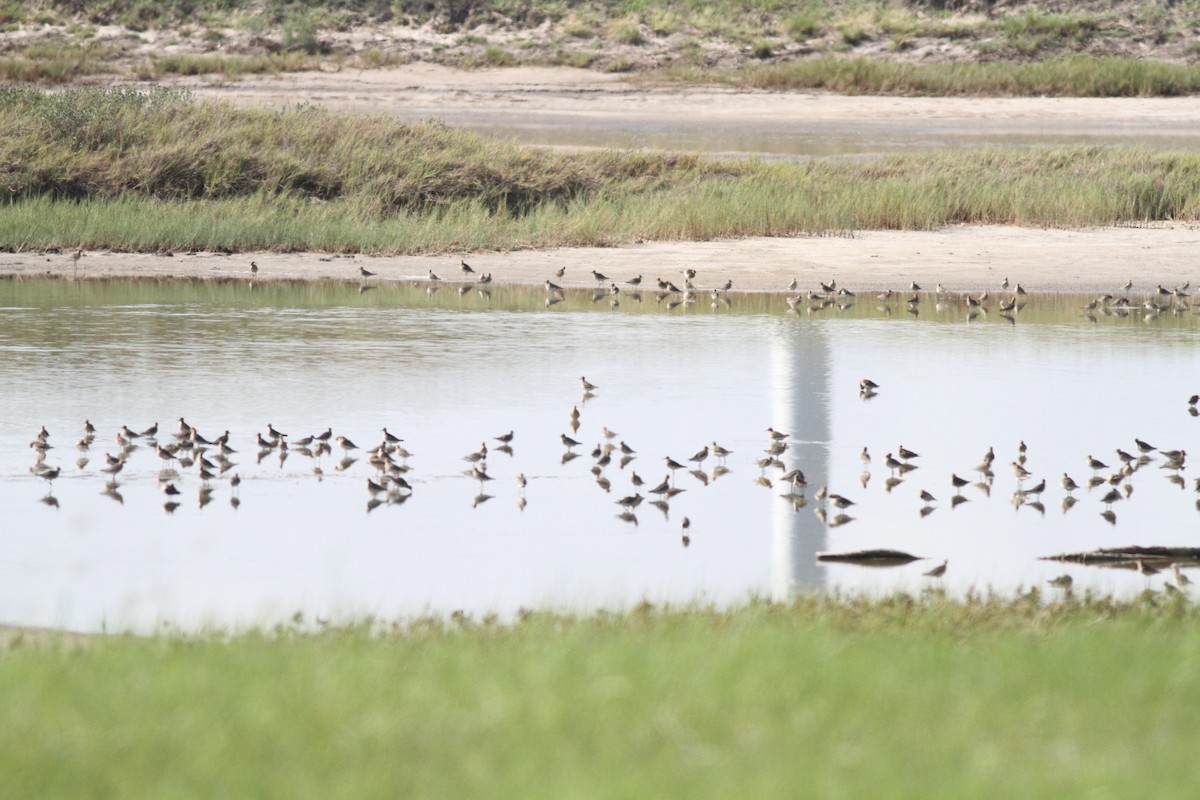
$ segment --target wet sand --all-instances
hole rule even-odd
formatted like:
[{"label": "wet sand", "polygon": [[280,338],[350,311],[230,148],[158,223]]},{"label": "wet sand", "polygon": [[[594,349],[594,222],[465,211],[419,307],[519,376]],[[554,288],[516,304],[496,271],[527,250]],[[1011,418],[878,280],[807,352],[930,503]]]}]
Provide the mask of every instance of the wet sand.
[{"label": "wet sand", "polygon": [[[148,254],[85,252],[76,265],[69,254],[0,253],[0,276],[110,277],[250,278],[251,259],[261,266],[255,280],[358,280],[360,265],[377,274],[375,281],[425,281],[430,269],[448,282],[460,280],[459,258],[465,258],[479,273],[491,273],[495,282],[538,284],[549,278],[563,285],[594,286],[593,269],[620,283],[641,273],[648,282],[658,276],[679,283],[682,269],[697,269],[696,286],[708,289],[731,279],[737,289],[783,291],[794,278],[801,290],[818,288],[816,282],[834,279],[850,289],[905,289],[912,280],[931,291],[939,282],[948,290],[996,290],[1004,277],[1033,291],[1113,291],[1132,278],[1136,290],[1149,290],[1159,283],[1171,287],[1190,280],[1200,286],[1200,226],[1170,223],[1136,227],[1054,230],[991,226],[956,227],[934,232],[863,231],[851,237],[756,238],[705,242],[656,242],[613,248],[562,248],[494,253],[461,253],[424,256],[334,256],[312,253],[177,254],[171,257]],[[553,275],[564,264],[568,268],[563,281]]]}]

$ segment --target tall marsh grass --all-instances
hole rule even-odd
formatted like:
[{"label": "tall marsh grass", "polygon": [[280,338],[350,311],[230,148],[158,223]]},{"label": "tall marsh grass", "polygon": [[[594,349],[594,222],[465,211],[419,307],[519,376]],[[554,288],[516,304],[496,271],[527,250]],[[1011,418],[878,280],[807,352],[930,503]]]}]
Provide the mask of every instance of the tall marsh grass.
[{"label": "tall marsh grass", "polygon": [[860,229],[928,229],[959,223],[1072,227],[1200,217],[1200,154],[1156,152],[1137,148],[1074,147],[1019,150],[975,150],[803,163],[717,160],[678,154],[609,151],[569,154],[489,140],[435,123],[407,124],[384,118],[341,115],[306,106],[273,113],[192,101],[185,93],[79,90],[54,93],[0,89],[0,128],[15,132],[0,141],[0,248],[29,249],[63,244],[136,250],[208,248],[402,252],[614,244],[638,240],[837,233]]},{"label": "tall marsh grass", "polygon": [[1005,96],[1168,97],[1192,95],[1200,92],[1200,66],[1120,57],[1073,56],[1029,62],[955,62],[935,64],[901,63],[872,58],[828,56],[775,63],[751,64],[732,70],[704,69],[686,66],[666,68],[655,74],[663,80],[693,83],[709,81],[769,90],[826,90],[848,94],[877,94],[937,96]]}]

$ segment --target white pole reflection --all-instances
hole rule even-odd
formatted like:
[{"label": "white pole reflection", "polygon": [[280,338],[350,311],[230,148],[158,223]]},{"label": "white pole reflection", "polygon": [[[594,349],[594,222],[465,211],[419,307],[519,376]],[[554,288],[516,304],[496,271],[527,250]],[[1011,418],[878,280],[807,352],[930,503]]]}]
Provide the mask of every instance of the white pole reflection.
[{"label": "white pole reflection", "polygon": [[[810,497],[816,488],[828,482],[829,466],[830,417],[828,398],[828,348],[824,335],[811,327],[800,335],[795,328],[781,327],[772,343],[770,390],[774,425],[791,434],[785,460],[789,467],[800,466],[811,488],[807,493]],[[785,601],[797,593],[819,589],[824,585],[824,570],[816,563],[816,553],[826,548],[826,529],[813,512],[814,504],[795,511],[790,503],[777,502],[773,511],[772,600]]]}]

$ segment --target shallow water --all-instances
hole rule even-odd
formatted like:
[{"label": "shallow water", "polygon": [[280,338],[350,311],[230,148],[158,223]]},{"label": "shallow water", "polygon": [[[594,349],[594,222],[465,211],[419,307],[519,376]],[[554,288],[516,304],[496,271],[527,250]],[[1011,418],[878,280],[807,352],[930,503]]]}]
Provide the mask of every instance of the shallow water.
[{"label": "shallow water", "polygon": [[[1117,466],[1115,448],[1134,452],[1135,436],[1164,448],[1188,448],[1200,422],[1186,412],[1197,374],[1197,316],[1191,312],[1084,316],[1082,296],[1037,296],[1009,320],[995,310],[970,320],[962,299],[924,295],[915,315],[901,302],[844,297],[846,306],[790,310],[780,295],[746,294],[666,308],[673,298],[620,296],[620,307],[581,288],[548,308],[543,291],[501,286],[490,293],[392,283],[364,293],[351,284],[10,281],[0,283],[0,488],[5,546],[0,553],[0,622],[86,630],[271,624],[293,616],[340,620],[464,611],[508,615],[523,607],[581,610],[650,602],[731,604],[756,596],[786,597],[801,591],[918,591],[936,583],[951,592],[1019,592],[1065,572],[1078,590],[1128,595],[1169,578],[1042,561],[1043,556],[1107,546],[1200,544],[1191,476],[1151,461],[1132,477],[1133,495],[1112,505],[1115,523],[1102,518],[1104,487],[1076,491],[1077,506],[1064,513],[1058,479],[1064,470],[1085,483],[1087,454]],[[131,453],[114,499],[100,470],[122,424],[139,431],[158,421],[160,443],[171,442],[180,415],[211,439],[228,428],[241,485],[236,509],[227,479],[213,480],[211,501],[202,506],[197,469],[177,469],[180,506],[166,512],[160,461],[146,445]],[[704,462],[708,485],[681,469],[666,513],[643,502],[633,522],[618,518],[635,469],[651,486],[667,476],[664,455],[683,462],[714,439],[733,452],[714,481],[715,457]],[[406,440],[412,497],[368,510],[366,449],[379,443],[383,426]],[[254,439],[269,423],[296,439],[331,427],[360,445],[358,461],[339,471],[340,449],[319,458],[271,452],[258,462]],[[806,505],[796,509],[775,468],[759,469],[769,426],[792,434],[782,461],[807,475]],[[816,563],[817,552],[892,547],[929,559],[888,570]],[[1021,439],[1028,444],[1029,486],[1045,476],[1044,511],[1010,502],[1018,483],[1009,468]],[[605,426],[638,452],[628,466],[608,465],[606,493],[590,470]],[[997,456],[990,497],[971,485],[952,509],[950,473],[968,477],[990,445]],[[814,512],[822,484],[854,501],[846,524],[830,528]],[[52,486],[32,473],[31,441],[43,423],[51,434],[46,464],[63,468]],[[920,454],[915,469],[889,491],[883,456],[902,444]],[[490,448],[487,485],[461,474],[482,441]],[[75,449],[86,417],[99,429],[88,452]],[[562,433],[581,441],[578,458],[563,464]],[[858,381],[869,376],[883,387],[873,399],[860,398]],[[496,453],[495,435],[514,430],[513,454]],[[874,458],[864,488],[859,453],[866,445]],[[950,566],[938,581],[922,574],[945,558]],[[582,397],[580,375],[600,386],[591,398]],[[939,499],[923,518],[922,488]],[[529,478],[522,509],[516,474]],[[569,428],[572,405],[581,412],[579,431]]]}]

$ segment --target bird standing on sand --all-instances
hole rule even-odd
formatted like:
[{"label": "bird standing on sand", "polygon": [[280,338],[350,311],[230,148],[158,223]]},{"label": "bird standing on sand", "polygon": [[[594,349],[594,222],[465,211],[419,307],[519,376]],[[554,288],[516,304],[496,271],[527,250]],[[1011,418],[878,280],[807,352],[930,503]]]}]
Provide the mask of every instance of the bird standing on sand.
[{"label": "bird standing on sand", "polygon": [[609,281],[609,277],[595,270],[592,270],[592,274],[595,280],[599,283],[605,283]]},{"label": "bird standing on sand", "polygon": [[251,261],[250,266],[250,270],[252,274],[258,274],[259,268],[255,261]]},{"label": "bird standing on sand", "polygon": [[475,270],[468,264],[464,260],[460,259],[460,267],[461,271],[465,277],[475,272]]},{"label": "bird standing on sand", "polygon": [[364,278],[374,277],[377,274],[366,269],[360,265],[359,268],[361,277]]}]

